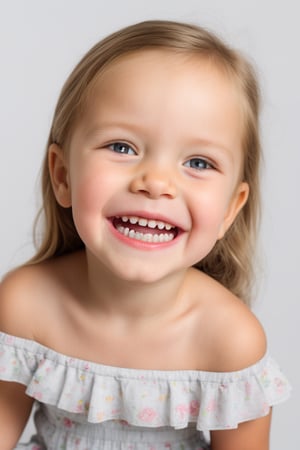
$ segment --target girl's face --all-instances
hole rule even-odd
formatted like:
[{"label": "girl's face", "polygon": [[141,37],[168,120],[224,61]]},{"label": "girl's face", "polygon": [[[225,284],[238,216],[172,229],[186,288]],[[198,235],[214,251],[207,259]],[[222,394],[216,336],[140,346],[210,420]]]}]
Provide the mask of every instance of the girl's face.
[{"label": "girl's face", "polygon": [[62,206],[72,206],[75,225],[88,253],[96,262],[121,279],[142,282],[152,282],[185,270],[205,257],[230,226],[248,197],[248,185],[240,181],[243,159],[241,146],[243,121],[238,92],[231,81],[211,62],[198,56],[179,55],[167,50],[149,50],[128,55],[114,62],[101,74],[89,96],[85,109],[74,130],[67,158],[56,145],[50,148],[50,168],[57,199]]}]

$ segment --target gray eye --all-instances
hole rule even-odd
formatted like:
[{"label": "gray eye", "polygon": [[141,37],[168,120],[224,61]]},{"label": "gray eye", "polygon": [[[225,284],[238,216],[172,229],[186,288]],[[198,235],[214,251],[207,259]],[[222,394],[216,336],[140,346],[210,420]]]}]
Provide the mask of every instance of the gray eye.
[{"label": "gray eye", "polygon": [[114,152],[122,154],[132,155],[136,155],[136,153],[132,148],[131,146],[125,143],[120,142],[116,142],[109,145],[109,149],[110,147]]},{"label": "gray eye", "polygon": [[213,168],[212,164],[211,164],[206,160],[202,158],[191,158],[191,159],[187,161],[184,165],[184,166],[192,168],[198,170],[204,170]]}]

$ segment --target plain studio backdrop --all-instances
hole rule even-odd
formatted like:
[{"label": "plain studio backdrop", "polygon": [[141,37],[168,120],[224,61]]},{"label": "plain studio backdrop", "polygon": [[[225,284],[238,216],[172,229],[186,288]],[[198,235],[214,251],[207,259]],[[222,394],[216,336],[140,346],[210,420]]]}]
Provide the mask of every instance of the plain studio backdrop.
[{"label": "plain studio backdrop", "polygon": [[[299,56],[300,30],[298,22],[300,12],[297,0],[281,2],[258,0],[154,0],[150,2],[113,0],[105,2],[100,0],[23,0],[0,1],[0,52],[1,56],[0,85],[0,141],[1,145],[0,158],[1,231],[0,275],[25,260],[33,254],[32,223],[39,204],[38,175],[55,104],[62,85],[70,71],[87,50],[101,38],[123,26],[146,19],[170,19],[200,24],[214,31],[245,53],[254,62],[259,74],[263,95],[262,131],[265,162],[263,173],[263,219],[261,235],[262,267],[258,272],[260,286],[255,304],[255,311],[266,329],[270,351],[280,364],[293,385],[293,392],[290,400],[274,409],[271,450],[300,449],[299,418],[298,410],[299,404],[299,306],[300,302],[299,275],[299,241],[300,219],[299,209],[300,179],[299,111],[300,99],[300,67]],[[31,421],[25,433],[26,438],[34,428]]]}]

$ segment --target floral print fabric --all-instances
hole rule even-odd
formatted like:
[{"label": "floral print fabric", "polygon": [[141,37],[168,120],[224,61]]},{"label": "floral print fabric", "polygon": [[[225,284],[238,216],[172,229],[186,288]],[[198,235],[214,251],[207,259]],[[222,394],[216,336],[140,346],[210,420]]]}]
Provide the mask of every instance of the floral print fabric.
[{"label": "floral print fabric", "polygon": [[117,450],[160,450],[168,448],[175,450],[198,450],[209,448],[205,442],[203,433],[210,430],[236,428],[239,423],[266,415],[270,407],[288,398],[290,388],[288,382],[273,359],[267,354],[253,366],[234,372],[176,371],[143,370],[112,367],[68,357],[32,341],[0,333],[0,379],[22,383],[27,387],[26,393],[37,401],[36,423],[38,436],[33,444],[17,447],[35,450],[94,450],[98,449]]}]

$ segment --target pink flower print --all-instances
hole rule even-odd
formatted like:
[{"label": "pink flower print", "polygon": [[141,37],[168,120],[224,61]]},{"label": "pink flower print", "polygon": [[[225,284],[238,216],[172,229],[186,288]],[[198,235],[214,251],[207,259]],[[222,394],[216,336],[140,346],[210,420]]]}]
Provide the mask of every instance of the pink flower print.
[{"label": "pink flower print", "polygon": [[6,372],[6,367],[2,366],[0,366],[0,373],[2,373]]},{"label": "pink flower print", "polygon": [[189,407],[187,405],[181,404],[176,406],[176,411],[179,415],[180,416],[180,420],[183,421],[187,419],[187,416],[189,412]]},{"label": "pink flower print", "polygon": [[33,392],[32,397],[39,401],[41,401],[43,397],[43,396],[42,392]]},{"label": "pink flower print", "polygon": [[213,398],[212,400],[210,400],[206,408],[207,413],[208,412],[212,412],[216,410],[216,402]]},{"label": "pink flower print", "polygon": [[87,371],[91,370],[90,369],[90,367],[89,363],[86,363],[84,366],[84,370]]},{"label": "pink flower print", "polygon": [[171,447],[171,443],[169,442],[165,442],[164,447],[170,449]]},{"label": "pink flower print", "polygon": [[140,420],[144,421],[142,422],[151,423],[157,417],[157,413],[154,409],[150,408],[144,408],[139,414],[138,416]]},{"label": "pink flower print", "polygon": [[190,403],[189,408],[190,415],[194,417],[198,415],[199,414],[200,404],[198,400],[192,400]]},{"label": "pink flower print", "polygon": [[5,339],[5,343],[9,345],[12,345],[14,343],[14,339],[16,339],[12,336],[6,336]]},{"label": "pink flower print", "polygon": [[145,385],[147,384],[147,382],[144,375],[140,375],[142,376],[139,376],[139,380],[144,383],[142,384]]},{"label": "pink flower print", "polygon": [[275,381],[276,390],[279,394],[283,393],[285,383],[284,385],[284,382],[279,378],[275,378],[274,383]]},{"label": "pink flower print", "polygon": [[64,427],[69,428],[69,429],[72,428],[73,424],[74,425],[73,421],[66,417],[63,419],[63,423]]}]

